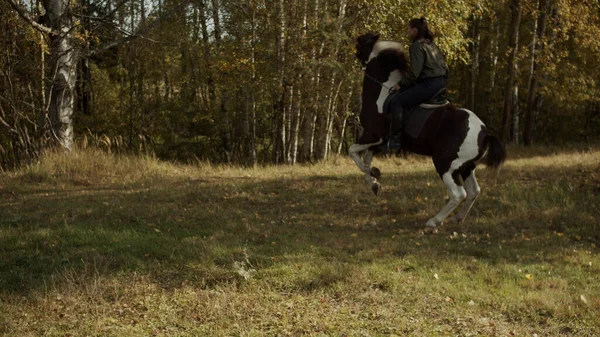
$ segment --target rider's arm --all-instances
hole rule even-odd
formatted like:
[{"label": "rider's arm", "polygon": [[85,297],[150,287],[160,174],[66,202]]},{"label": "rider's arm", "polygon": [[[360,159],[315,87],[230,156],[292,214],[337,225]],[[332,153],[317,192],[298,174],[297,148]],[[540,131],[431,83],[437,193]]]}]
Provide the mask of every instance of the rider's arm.
[{"label": "rider's arm", "polygon": [[402,87],[407,87],[413,84],[420,76],[424,66],[426,54],[421,43],[418,41],[414,41],[410,47],[410,69],[406,72],[402,74],[402,79],[397,83]]}]

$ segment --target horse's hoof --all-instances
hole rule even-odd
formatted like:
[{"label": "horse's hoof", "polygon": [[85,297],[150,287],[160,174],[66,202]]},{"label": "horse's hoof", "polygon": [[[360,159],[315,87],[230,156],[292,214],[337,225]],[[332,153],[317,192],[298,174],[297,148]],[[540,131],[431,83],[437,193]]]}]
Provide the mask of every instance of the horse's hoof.
[{"label": "horse's hoof", "polygon": [[455,216],[450,219],[449,220],[450,223],[454,224],[458,224],[462,222],[463,220],[463,219],[456,216]]},{"label": "horse's hoof", "polygon": [[380,180],[381,176],[381,174],[380,170],[376,167],[372,167],[370,171],[370,175],[374,178],[378,180]]},{"label": "horse's hoof", "polygon": [[378,196],[380,191],[380,184],[378,183],[373,183],[372,186],[372,190],[375,196]]},{"label": "horse's hoof", "polygon": [[426,228],[431,229],[435,229],[437,226],[438,225],[434,219],[431,219],[425,224]]},{"label": "horse's hoof", "polygon": [[431,227],[427,226],[420,232],[424,235],[433,234],[438,234],[439,232],[438,227]]}]

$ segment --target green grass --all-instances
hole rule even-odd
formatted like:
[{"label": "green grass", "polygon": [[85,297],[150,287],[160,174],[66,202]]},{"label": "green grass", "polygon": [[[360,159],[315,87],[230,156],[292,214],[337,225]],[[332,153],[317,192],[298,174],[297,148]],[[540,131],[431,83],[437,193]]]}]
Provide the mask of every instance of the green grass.
[{"label": "green grass", "polygon": [[374,198],[360,173],[346,157],[317,165],[292,167],[228,168],[206,164],[174,165],[147,158],[114,156],[90,149],[70,154],[48,154],[38,163],[15,173],[0,175],[0,335],[13,336],[433,336],[600,336],[600,148],[509,149],[511,158],[500,172],[477,170],[482,193],[465,223],[443,225],[437,234],[423,232],[423,224],[445,204],[446,192],[427,158],[374,160],[383,173],[383,195]]}]

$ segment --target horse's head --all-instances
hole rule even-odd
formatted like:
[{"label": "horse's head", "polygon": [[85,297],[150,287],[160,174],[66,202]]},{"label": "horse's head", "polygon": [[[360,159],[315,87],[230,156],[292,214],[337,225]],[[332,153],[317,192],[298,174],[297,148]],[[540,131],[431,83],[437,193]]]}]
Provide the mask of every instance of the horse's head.
[{"label": "horse's head", "polygon": [[368,33],[360,36],[356,40],[356,56],[365,68],[362,92],[361,123],[366,133],[372,137],[375,141],[385,135],[385,123],[383,115],[383,105],[389,94],[389,88],[393,87],[401,78],[401,73],[407,70],[408,68],[403,48],[401,43],[392,41],[379,41],[379,34]]},{"label": "horse's head", "polygon": [[356,56],[364,66],[367,62],[376,42],[377,42],[379,38],[379,34],[368,33],[363,35],[362,35],[357,38],[356,49]]}]

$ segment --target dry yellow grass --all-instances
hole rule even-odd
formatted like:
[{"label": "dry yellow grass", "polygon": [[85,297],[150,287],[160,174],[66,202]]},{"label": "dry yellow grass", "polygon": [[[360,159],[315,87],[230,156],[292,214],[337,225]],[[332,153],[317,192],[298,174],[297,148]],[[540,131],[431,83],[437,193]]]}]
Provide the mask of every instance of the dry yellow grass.
[{"label": "dry yellow grass", "polygon": [[167,163],[151,158],[116,156],[92,149],[70,154],[50,153],[33,166],[0,177],[0,334],[8,336],[374,336],[511,336],[590,336],[599,335],[600,287],[599,225],[600,149],[510,149],[510,159],[499,172],[478,170],[483,192],[467,222],[443,226],[437,234],[422,233],[423,223],[443,205],[446,193],[428,158],[415,157],[375,160],[383,173],[384,194],[373,198],[354,164],[345,157],[310,166],[237,168],[201,163],[186,165]]}]

